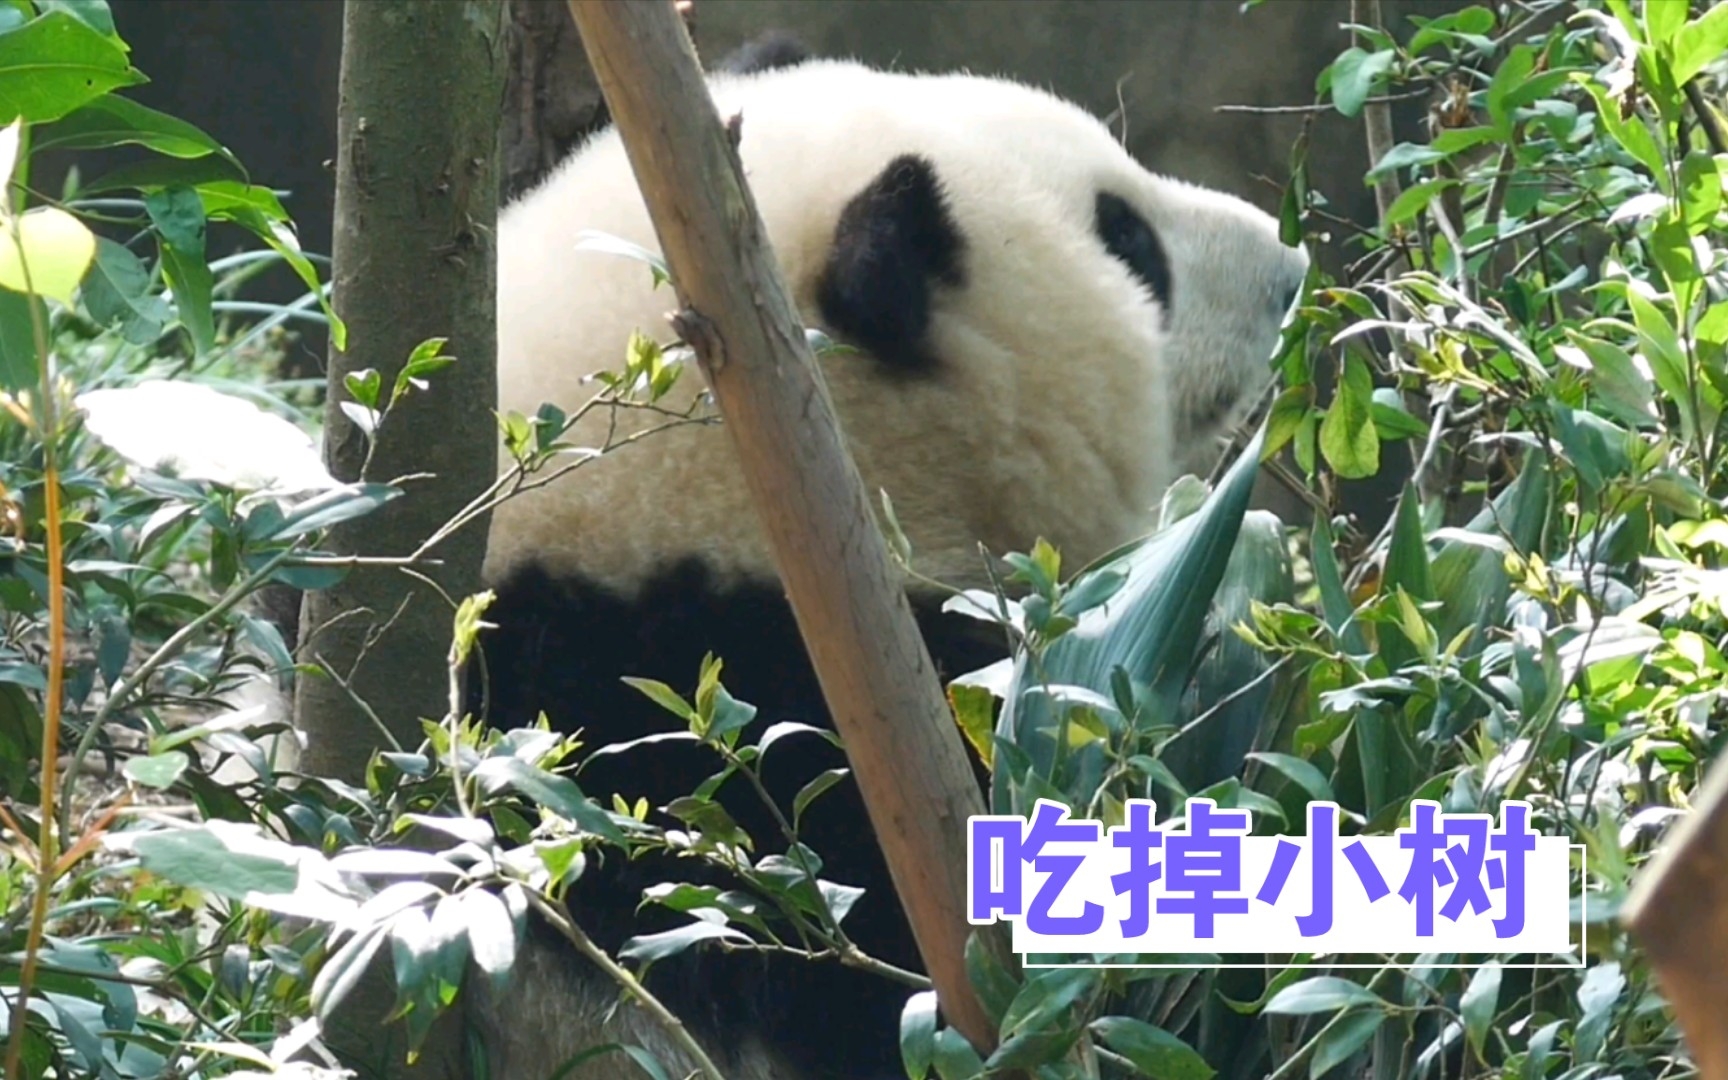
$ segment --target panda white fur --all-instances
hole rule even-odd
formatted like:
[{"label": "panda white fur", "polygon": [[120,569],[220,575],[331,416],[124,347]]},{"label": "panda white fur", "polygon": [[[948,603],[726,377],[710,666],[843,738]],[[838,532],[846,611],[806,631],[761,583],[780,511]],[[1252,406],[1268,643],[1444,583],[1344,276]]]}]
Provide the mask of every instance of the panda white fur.
[{"label": "panda white fur", "polygon": [[[960,586],[985,585],[978,543],[999,554],[1047,537],[1074,567],[1146,531],[1149,512],[1172,479],[1211,467],[1220,435],[1269,382],[1268,359],[1309,260],[1279,241],[1275,221],[1241,200],[1147,173],[1093,116],[1040,90],[988,77],[883,73],[852,63],[774,58],[777,69],[715,77],[711,89],[722,116],[742,115],[741,159],[794,300],[808,323],[852,348],[823,360],[825,380],[868,489],[890,493],[921,572]],[[689,693],[704,652],[722,657],[728,689],[760,708],[758,726],[789,719],[829,723],[724,429],[710,424],[664,431],[501,506],[493,518],[487,576],[498,595],[485,644],[491,722],[504,727],[531,722],[540,711],[593,747],[679,726],[619,677],[659,678]],[[532,416],[543,401],[571,410],[595,392],[588,376],[618,366],[633,329],[667,340],[664,315],[676,302],[637,261],[575,250],[584,229],[658,247],[618,136],[602,132],[499,219],[498,316],[500,407]],[[650,981],[734,1077],[892,1077],[900,1072],[895,1030],[908,988],[836,965],[698,950],[656,966]],[[541,947],[526,952],[513,996],[493,1003],[492,1077],[548,1076],[563,1059],[599,1042],[638,1041],[661,1053],[672,1076],[689,1068],[642,1015],[572,954]],[[844,924],[865,951],[908,969],[921,967],[856,792],[848,782],[816,803],[802,836],[826,859],[823,877],[869,890]],[[708,879],[688,862],[626,865],[616,856],[590,867],[571,897],[575,918],[608,950],[633,934],[687,921],[636,909],[646,883]],[[658,807],[717,771],[710,753],[662,745],[597,760],[578,777],[590,796],[645,796]],[[921,626],[943,675],[954,676],[1000,658],[1004,642],[913,591]],[[781,804],[821,770],[844,763],[824,740],[795,737],[772,750],[765,774]],[[727,803],[764,855],[779,848],[778,833],[742,791]],[[638,1075],[626,1057],[610,1053],[585,1065],[580,1076]],[[575,445],[602,445],[611,416],[599,415],[567,436]],[[674,409],[702,389],[690,370]],[[617,435],[658,420],[624,414]]]}]

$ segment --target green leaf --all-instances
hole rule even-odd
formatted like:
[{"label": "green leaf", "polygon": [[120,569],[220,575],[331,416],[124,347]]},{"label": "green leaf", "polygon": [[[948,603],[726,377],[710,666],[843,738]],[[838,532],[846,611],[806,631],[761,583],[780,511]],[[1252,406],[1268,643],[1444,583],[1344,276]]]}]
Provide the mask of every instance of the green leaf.
[{"label": "green leaf", "polygon": [[231,157],[223,146],[194,125],[120,96],[110,95],[95,100],[52,124],[37,130],[33,136],[33,152],[100,149],[127,144],[141,145],[172,158],[195,159],[214,154]]},{"label": "green leaf", "polygon": [[140,836],[134,843],[144,869],[179,884],[236,900],[244,900],[252,893],[287,895],[295,891],[299,878],[297,864],[286,856],[293,850],[280,844],[281,854],[266,854],[261,851],[237,851],[208,826],[158,831]]},{"label": "green leaf", "polygon": [[1688,0],[1645,0],[1643,7],[1643,17],[1646,40],[1650,45],[1659,47],[1667,43],[1685,23],[1689,5]]},{"label": "green leaf", "polygon": [[1396,389],[1381,386],[1373,391],[1371,413],[1380,438],[1384,440],[1411,438],[1427,438],[1428,426],[1409,413]]},{"label": "green leaf", "polygon": [[1419,601],[1436,599],[1431,579],[1429,555],[1422,526],[1419,494],[1413,485],[1407,483],[1398,504],[1389,543],[1380,592],[1384,595],[1401,588]]},{"label": "green leaf", "polygon": [[442,350],[447,342],[447,338],[432,338],[422,342],[414,348],[398,375],[394,385],[390,404],[392,405],[411,389],[426,390],[426,377],[455,363],[455,358],[443,354]]},{"label": "green leaf", "polygon": [[594,252],[621,256],[645,263],[650,267],[654,288],[671,280],[669,271],[663,258],[658,254],[640,246],[612,235],[592,230],[584,230],[578,234],[575,250],[579,252]]},{"label": "green leaf", "polygon": [[586,797],[575,783],[566,777],[546,772],[513,757],[486,758],[474,769],[474,777],[490,792],[507,785],[553,812],[574,822],[583,829],[613,843],[623,843],[624,838],[619,826],[607,812]]},{"label": "green leaf", "polygon": [[125,763],[122,770],[124,775],[135,783],[158,790],[166,790],[176,782],[188,766],[188,758],[179,752],[169,752],[150,756],[129,758]]},{"label": "green leaf", "polygon": [[205,253],[206,215],[202,201],[194,189],[186,187],[172,187],[145,194],[145,208],[163,240],[180,253],[190,256],[202,257]]},{"label": "green leaf", "polygon": [[[0,289],[0,389],[13,393],[40,385],[39,366],[32,326],[31,305],[42,306],[41,299],[5,289]],[[41,310],[40,317],[47,320],[47,313]]]},{"label": "green leaf", "polygon": [[1703,15],[1681,28],[1672,40],[1671,69],[1675,83],[1682,86],[1728,50],[1728,5],[1716,2]]},{"label": "green leaf", "polygon": [[635,677],[625,677],[622,681],[641,692],[651,700],[674,715],[687,722],[697,719],[698,714],[681,696],[667,684],[654,680]]},{"label": "green leaf", "polygon": [[[1105,555],[1095,566],[1113,565],[1127,572],[1127,581],[1109,604],[1083,614],[1074,628],[1050,645],[1036,666],[1019,656],[997,728],[998,736],[1030,758],[1040,776],[1050,777],[1057,757],[1069,751],[1056,745],[1057,711],[1049,695],[1029,692],[1045,684],[1079,686],[1107,696],[1111,691],[1113,673],[1120,667],[1132,682],[1158,695],[1174,696],[1188,671],[1214,597],[1231,561],[1257,471],[1265,433],[1259,432],[1200,510],[1149,538]],[[1102,747],[1096,743],[1075,753],[1074,790],[1089,792],[1102,773]],[[1016,812],[1009,770],[997,768],[992,777],[991,801],[996,813]]]},{"label": "green leaf", "polygon": [[11,31],[0,34],[0,124],[19,117],[32,124],[56,120],[119,87],[139,84],[147,80],[128,63],[126,51],[119,43],[66,10],[52,10]]},{"label": "green leaf", "polygon": [[1626,980],[1618,962],[1608,961],[1591,966],[1586,972],[1577,992],[1577,998],[1582,1015],[1577,1022],[1573,1039],[1575,1061],[1589,1063],[1599,1059],[1603,1051],[1607,1033],[1621,996],[1626,987]]},{"label": "green leaf", "polygon": [[1630,354],[1612,343],[1567,328],[1568,339],[1583,353],[1591,369],[1590,384],[1602,406],[1620,420],[1641,427],[1651,427],[1657,424],[1649,381],[1639,369]]},{"label": "green leaf", "polygon": [[1696,236],[1710,229],[1722,204],[1722,180],[1713,156],[1703,150],[1693,150],[1683,160],[1679,171],[1681,207],[1688,234]]},{"label": "green leaf", "polygon": [[1412,219],[1425,210],[1427,206],[1439,192],[1458,185],[1459,181],[1451,178],[1440,178],[1422,182],[1411,186],[1403,191],[1388,209],[1381,223],[1382,228],[1390,228]]},{"label": "green leaf", "polygon": [[1364,177],[1364,185],[1371,186],[1383,176],[1405,168],[1417,167],[1444,159],[1449,154],[1429,146],[1411,143],[1400,143],[1389,149]]},{"label": "green leaf", "polygon": [[1397,54],[1390,50],[1367,52],[1359,48],[1352,47],[1339,56],[1332,66],[1331,87],[1334,105],[1342,115],[1353,118],[1360,113],[1376,82],[1392,69],[1397,59]]},{"label": "green leaf", "polygon": [[477,967],[492,980],[493,986],[500,989],[506,985],[516,960],[517,942],[515,922],[500,898],[486,888],[469,888],[459,894],[460,911],[470,944],[470,953]]},{"label": "green leaf", "polygon": [[1386,1004],[1377,994],[1362,985],[1334,976],[1323,976],[1304,980],[1283,989],[1265,1007],[1264,1012],[1285,1015],[1309,1015],[1360,1006],[1385,1008]]},{"label": "green leaf", "polygon": [[1093,1021],[1089,1028],[1109,1048],[1132,1062],[1140,1073],[1156,1080],[1207,1080],[1216,1072],[1197,1051],[1166,1030],[1133,1018],[1122,1016],[1106,1016]]},{"label": "green leaf", "polygon": [[82,285],[81,298],[91,318],[99,324],[109,327],[118,322],[125,340],[134,344],[147,344],[159,337],[172,312],[162,298],[151,293],[151,273],[143,262],[127,248],[103,237],[98,237],[94,262]]},{"label": "green leaf", "polygon": [[1318,1080],[1346,1061],[1365,1045],[1386,1019],[1387,1014],[1377,1009],[1352,1013],[1322,1031],[1317,1040],[1315,1049],[1309,1063],[1309,1080]]},{"label": "green leaf", "polygon": [[1526,83],[1535,66],[1536,52],[1531,45],[1521,44],[1514,47],[1496,71],[1486,95],[1486,105],[1494,126],[1502,140],[1509,140],[1514,133],[1507,97]]},{"label": "green leaf", "polygon": [[107,0],[34,0],[38,9],[44,13],[52,11],[65,11],[100,33],[114,38],[124,49],[125,43],[119,40]]},{"label": "green leaf", "polygon": [[1684,438],[1690,442],[1698,429],[1698,419],[1691,400],[1687,360],[1676,330],[1665,314],[1636,290],[1628,290],[1626,295],[1640,339],[1641,349],[1658,385],[1676,406],[1681,414]]},{"label": "green leaf", "polygon": [[618,958],[649,963],[677,955],[699,942],[724,938],[745,943],[750,941],[748,935],[731,927],[703,920],[698,920],[665,932],[635,936],[626,941],[619,951]]},{"label": "green leaf", "polygon": [[384,484],[362,483],[332,489],[299,503],[286,517],[274,535],[279,539],[290,539],[368,514],[380,506],[400,496],[402,490]]},{"label": "green leaf", "polygon": [[953,1028],[945,1028],[936,1035],[933,1059],[936,1070],[941,1080],[973,1080],[983,1074],[985,1070],[983,1061],[965,1037]]},{"label": "green leaf", "polygon": [[1284,448],[1296,434],[1309,413],[1312,401],[1312,387],[1304,385],[1289,387],[1282,391],[1274,401],[1268,416],[1266,442],[1262,460],[1268,460]]},{"label": "green leaf", "polygon": [[924,991],[912,994],[903,1009],[900,1024],[900,1049],[908,1080],[924,1080],[934,1060],[937,1017],[937,999],[934,991]]},{"label": "green leaf", "polygon": [[1590,77],[1580,73],[1571,77],[1590,93],[1596,105],[1596,115],[1611,137],[1636,160],[1646,168],[1664,191],[1668,191],[1668,179],[1665,167],[1665,159],[1654,138],[1641,119],[1635,114],[1629,119],[1621,119],[1619,102],[1609,96],[1607,89]]},{"label": "green leaf", "polygon": [[1346,358],[1344,372],[1321,426],[1319,436],[1321,452],[1335,473],[1342,478],[1359,479],[1374,475],[1379,469],[1379,438],[1372,421],[1371,409],[1373,390],[1372,376],[1365,362],[1354,354]]},{"label": "green leaf", "polygon": [[214,284],[213,276],[202,254],[189,255],[165,242],[158,246],[164,277],[171,290],[177,316],[191,338],[199,356],[208,353],[215,345],[215,330],[212,304]]},{"label": "green leaf", "polygon": [[846,776],[850,770],[845,768],[831,768],[819,774],[799,790],[793,801],[793,825],[795,830],[800,827],[802,815],[814,800]]},{"label": "green leaf", "polygon": [[1487,1033],[1497,1011],[1501,982],[1502,969],[1499,961],[1490,961],[1477,970],[1461,999],[1459,1009],[1465,1024],[1465,1033],[1469,1044],[1479,1058],[1483,1055]]},{"label": "green leaf", "polygon": [[377,951],[388,940],[387,927],[383,924],[373,924],[355,933],[335,953],[325,960],[313,982],[310,997],[315,1010],[321,1021],[328,1023],[334,1011],[359,984]]},{"label": "green leaf", "polygon": [[376,411],[379,405],[378,398],[382,380],[379,371],[368,368],[350,372],[344,376],[343,382],[354,402],[370,410]]},{"label": "green leaf", "polygon": [[51,298],[71,308],[74,293],[95,255],[96,238],[84,224],[69,213],[54,207],[37,207],[16,218],[9,227],[0,222],[0,288]]},{"label": "green leaf", "polygon": [[1282,753],[1258,751],[1247,754],[1248,758],[1259,761],[1275,770],[1297,785],[1315,801],[1335,801],[1335,796],[1323,773],[1311,763],[1301,758]]}]

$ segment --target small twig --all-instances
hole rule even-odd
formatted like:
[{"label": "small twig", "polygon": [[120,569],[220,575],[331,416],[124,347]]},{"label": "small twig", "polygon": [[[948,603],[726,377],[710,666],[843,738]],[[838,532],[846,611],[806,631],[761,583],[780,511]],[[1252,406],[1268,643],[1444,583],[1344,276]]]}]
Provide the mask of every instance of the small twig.
[{"label": "small twig", "polygon": [[723,1074],[677,1016],[645,988],[631,972],[615,961],[590,939],[587,934],[560,910],[532,889],[525,891],[530,903],[585,957],[599,967],[630,995],[634,1002],[660,1024],[674,1043],[687,1053],[709,1080],[725,1080]]},{"label": "small twig", "polygon": [[349,698],[369,721],[394,752],[403,752],[403,748],[384,722],[367,702],[353,687],[350,681],[342,677],[321,654],[315,654],[314,661],[325,676],[331,679]]},{"label": "small twig", "polygon": [[[1213,111],[1219,113],[1239,113],[1273,115],[1288,114],[1327,113],[1336,107],[1330,103],[1318,103],[1309,105],[1258,106],[1254,105],[1215,105]],[[1366,106],[1386,105],[1419,98],[1427,95],[1432,88],[1425,86],[1417,89],[1396,94],[1374,96],[1366,99]]]}]

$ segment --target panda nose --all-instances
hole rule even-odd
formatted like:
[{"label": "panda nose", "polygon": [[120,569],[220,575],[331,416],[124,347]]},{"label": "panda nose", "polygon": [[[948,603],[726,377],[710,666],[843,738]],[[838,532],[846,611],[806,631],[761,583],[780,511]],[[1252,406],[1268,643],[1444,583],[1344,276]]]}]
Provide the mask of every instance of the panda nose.
[{"label": "panda nose", "polygon": [[1279,296],[1277,307],[1277,312],[1281,317],[1289,312],[1296,303],[1301,293],[1302,283],[1298,281],[1287,286]]}]

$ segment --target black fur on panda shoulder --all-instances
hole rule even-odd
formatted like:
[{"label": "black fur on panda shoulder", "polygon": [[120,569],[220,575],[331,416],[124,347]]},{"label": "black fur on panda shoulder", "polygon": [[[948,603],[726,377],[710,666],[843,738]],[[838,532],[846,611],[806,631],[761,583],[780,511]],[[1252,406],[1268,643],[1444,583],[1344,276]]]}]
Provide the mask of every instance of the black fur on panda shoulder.
[{"label": "black fur on panda shoulder", "polygon": [[710,69],[714,72],[736,75],[750,74],[797,66],[813,58],[812,51],[796,36],[783,30],[770,30],[743,44],[723,58]]}]

